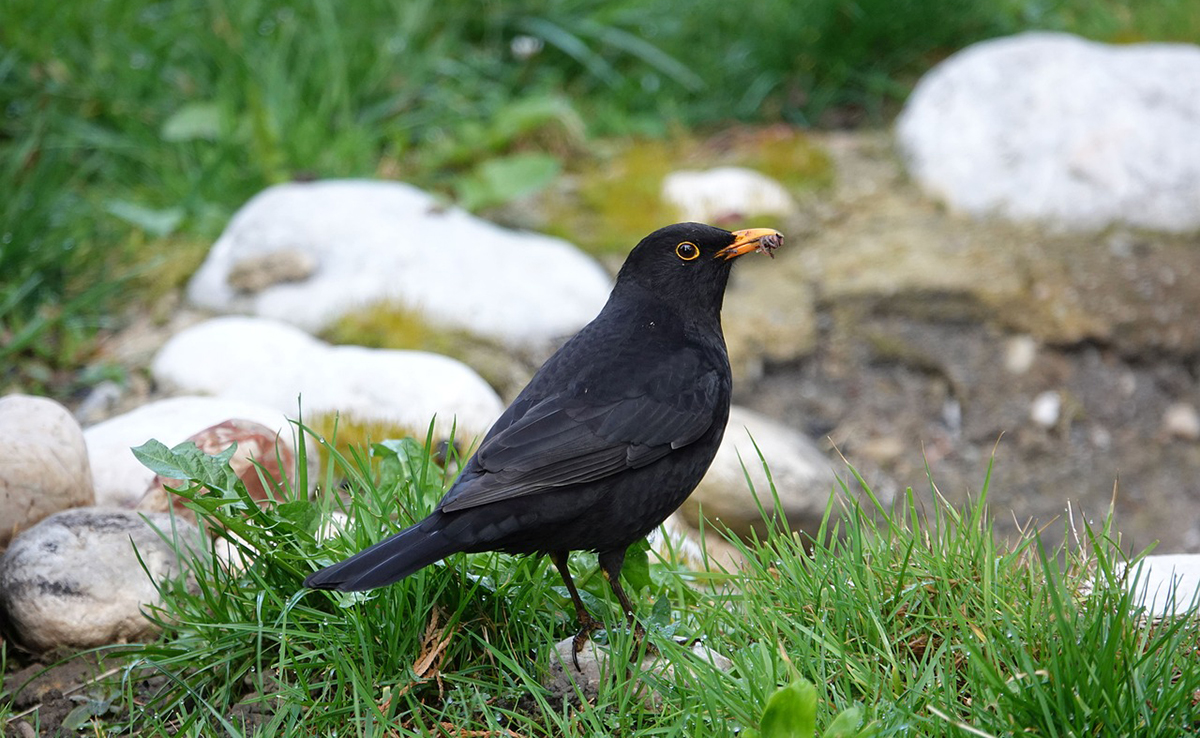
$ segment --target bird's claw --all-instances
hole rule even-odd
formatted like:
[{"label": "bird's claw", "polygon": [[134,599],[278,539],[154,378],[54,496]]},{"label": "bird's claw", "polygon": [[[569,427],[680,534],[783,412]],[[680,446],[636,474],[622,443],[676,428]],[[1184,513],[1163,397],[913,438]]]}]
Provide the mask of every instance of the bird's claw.
[{"label": "bird's claw", "polygon": [[600,627],[600,623],[590,618],[580,621],[581,628],[573,638],[573,646],[572,659],[576,672],[582,671],[578,660],[578,655],[583,649],[590,638],[592,632]]},{"label": "bird's claw", "polygon": [[[577,673],[582,671],[578,659],[578,655],[590,639],[593,631],[602,628],[602,623],[590,618],[580,621],[581,627],[572,640],[572,661]],[[633,620],[631,624],[633,637],[643,647],[642,658],[646,656],[658,656],[660,653],[658,649],[647,637],[647,632],[640,622]],[[639,661],[638,651],[634,650],[631,654],[631,662],[635,663]]]}]

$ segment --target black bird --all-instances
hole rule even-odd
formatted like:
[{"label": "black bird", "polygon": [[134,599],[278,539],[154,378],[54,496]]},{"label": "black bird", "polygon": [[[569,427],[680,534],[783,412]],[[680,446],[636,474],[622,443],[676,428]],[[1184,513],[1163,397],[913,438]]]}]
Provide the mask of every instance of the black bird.
[{"label": "black bird", "polygon": [[600,567],[631,623],[634,607],[618,581],[628,546],[646,536],[685,500],[711,465],[728,420],[732,381],[719,315],[734,257],[757,250],[771,253],[783,239],[774,229],[729,231],[698,223],[679,223],[653,232],[633,249],[618,274],[613,291],[600,314],[552,355],[495,423],[431,516],[343,561],[307,576],[305,587],[357,591],[388,585],[454,553],[496,550],[514,554],[549,554],[572,597],[582,629],[574,642],[577,653],[596,623],[585,609],[567,567],[570,550],[598,551]]}]

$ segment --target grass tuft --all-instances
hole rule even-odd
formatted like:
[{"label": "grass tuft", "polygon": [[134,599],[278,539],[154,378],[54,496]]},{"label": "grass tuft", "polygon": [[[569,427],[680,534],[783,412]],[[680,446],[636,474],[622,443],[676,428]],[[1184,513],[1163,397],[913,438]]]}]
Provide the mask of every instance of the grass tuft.
[{"label": "grass tuft", "polygon": [[[1035,530],[1004,546],[996,542],[986,504],[990,471],[977,501],[959,510],[933,492],[926,501],[910,489],[896,510],[850,503],[840,510],[831,502],[822,530],[812,539],[772,525],[759,540],[731,541],[747,562],[740,572],[690,571],[669,554],[638,563],[647,549],[631,551],[628,582],[652,642],[674,669],[668,674],[614,668],[590,704],[555,699],[542,687],[552,643],[574,634],[573,611],[552,567],[543,559],[495,554],[457,555],[382,590],[352,594],[301,590],[302,577],[425,515],[441,496],[449,477],[426,445],[408,438],[342,453],[301,429],[331,460],[321,484],[326,499],[315,503],[292,494],[261,510],[218,459],[147,444],[141,455],[194,478],[189,503],[247,564],[233,567],[219,555],[222,543],[193,563],[194,582],[165,585],[163,605],[151,614],[165,630],[162,639],[139,647],[125,677],[126,728],[145,734],[203,734],[204,726],[220,726],[231,735],[327,735],[454,734],[545,736],[659,735],[718,736],[765,729],[764,710],[779,689],[807,680],[817,686],[816,726],[845,729],[853,716],[875,735],[1077,735],[1184,736],[1200,731],[1200,624],[1193,618],[1148,623],[1127,591],[1131,571],[1110,523],[1075,531],[1059,549],[1044,551]],[[612,624],[622,620],[592,557],[576,553],[572,566],[591,609]],[[597,635],[617,664],[631,663],[638,645],[622,627]],[[730,672],[693,656],[685,645],[698,639],[733,662]],[[335,530],[326,522],[332,509],[351,516]],[[851,477],[868,501],[872,492],[851,467]]]}]

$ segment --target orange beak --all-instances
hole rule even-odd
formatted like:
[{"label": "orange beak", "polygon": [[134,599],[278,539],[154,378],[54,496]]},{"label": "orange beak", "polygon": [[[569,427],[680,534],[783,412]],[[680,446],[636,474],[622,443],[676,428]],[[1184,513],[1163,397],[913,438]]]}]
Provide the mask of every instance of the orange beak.
[{"label": "orange beak", "polygon": [[755,251],[764,252],[773,257],[773,251],[781,245],[784,237],[781,233],[773,229],[765,228],[754,228],[733,232],[735,239],[731,245],[717,252],[715,257],[723,257],[728,260]]}]

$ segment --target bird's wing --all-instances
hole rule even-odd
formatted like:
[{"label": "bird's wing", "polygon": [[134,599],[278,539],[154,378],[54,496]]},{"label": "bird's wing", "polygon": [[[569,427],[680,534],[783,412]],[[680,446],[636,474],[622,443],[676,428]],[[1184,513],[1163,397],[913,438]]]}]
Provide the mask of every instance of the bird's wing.
[{"label": "bird's wing", "polygon": [[[476,474],[465,474],[438,506],[447,512],[537,493],[552,488],[595,481],[631,468],[641,467],[697,440],[711,427],[720,398],[720,373],[714,369],[702,374],[680,372],[654,378],[639,395],[598,402],[582,393],[546,397],[483,444],[472,461]],[[682,386],[683,376],[691,379],[686,387]]]}]

